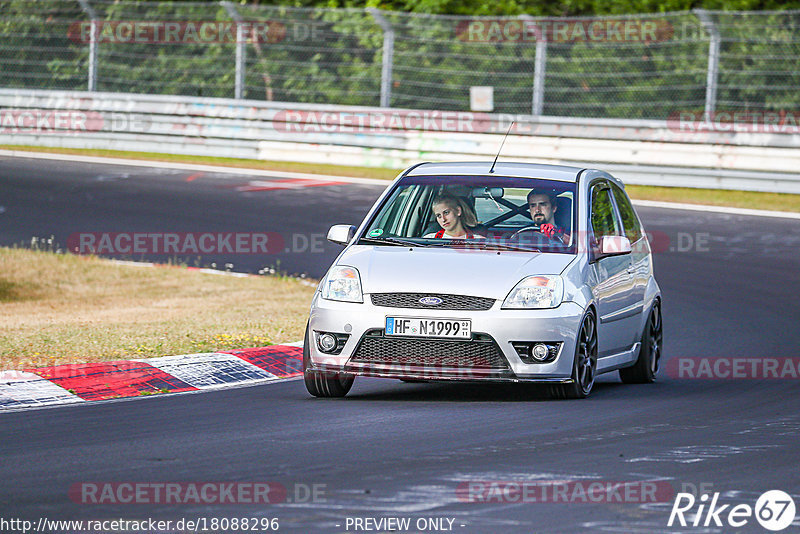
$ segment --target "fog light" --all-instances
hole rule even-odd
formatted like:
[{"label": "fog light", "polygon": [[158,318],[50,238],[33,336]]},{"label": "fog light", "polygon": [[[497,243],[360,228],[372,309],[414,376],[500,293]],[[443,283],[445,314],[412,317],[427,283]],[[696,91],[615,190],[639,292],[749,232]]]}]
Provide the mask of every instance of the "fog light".
[{"label": "fog light", "polygon": [[319,338],[319,342],[318,342],[320,350],[327,353],[331,352],[336,349],[337,344],[337,340],[335,336],[329,333],[323,333]]},{"label": "fog light", "polygon": [[531,357],[535,360],[540,362],[546,360],[549,354],[549,350],[546,345],[541,343],[536,343],[531,349]]}]

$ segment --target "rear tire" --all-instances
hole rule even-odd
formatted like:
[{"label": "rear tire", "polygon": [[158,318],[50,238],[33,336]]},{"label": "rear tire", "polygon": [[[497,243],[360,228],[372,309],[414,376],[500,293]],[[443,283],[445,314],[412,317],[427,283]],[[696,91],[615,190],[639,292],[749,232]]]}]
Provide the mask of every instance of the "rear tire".
[{"label": "rear tire", "polygon": [[622,383],[650,383],[654,382],[658,371],[662,348],[663,332],[660,304],[657,300],[652,308],[642,333],[641,346],[638,358],[633,366],[618,370]]},{"label": "rear tire", "polygon": [[354,381],[355,375],[344,373],[336,373],[315,371],[309,370],[310,364],[310,347],[311,339],[309,327],[307,325],[303,348],[303,365],[304,381],[307,391],[312,395],[316,397],[344,397],[350,390]]},{"label": "rear tire", "polygon": [[568,384],[560,384],[551,386],[551,394],[552,398],[569,399],[580,399],[588,397],[593,387],[596,375],[598,347],[596,322],[594,311],[590,309],[586,313],[581,322],[576,341],[576,348],[573,365],[572,382]]}]

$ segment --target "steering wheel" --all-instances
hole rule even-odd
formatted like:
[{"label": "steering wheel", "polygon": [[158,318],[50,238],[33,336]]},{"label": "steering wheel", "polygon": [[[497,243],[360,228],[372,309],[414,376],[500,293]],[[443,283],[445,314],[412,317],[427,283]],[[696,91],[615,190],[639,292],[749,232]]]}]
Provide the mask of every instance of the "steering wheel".
[{"label": "steering wheel", "polygon": [[523,240],[519,237],[526,233],[534,232],[542,236],[547,239],[549,243],[560,245],[564,245],[562,241],[554,237],[550,237],[545,234],[541,232],[539,224],[522,228],[514,232],[509,238],[509,240]]}]

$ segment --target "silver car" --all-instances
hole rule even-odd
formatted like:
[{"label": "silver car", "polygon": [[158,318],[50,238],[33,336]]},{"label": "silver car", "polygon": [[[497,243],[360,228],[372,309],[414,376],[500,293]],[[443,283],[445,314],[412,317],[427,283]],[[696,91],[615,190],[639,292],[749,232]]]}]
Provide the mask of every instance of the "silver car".
[{"label": "silver car", "polygon": [[468,163],[423,163],[405,170],[382,194],[359,227],[338,224],[330,229],[327,239],[346,246],[320,283],[313,299],[304,345],[304,379],[309,393],[320,398],[346,396],[357,374],[408,381],[459,380],[548,383],[554,397],[583,398],[590,394],[597,375],[618,370],[623,383],[647,383],[655,380],[662,348],[661,292],[653,275],[652,258],[646,235],[620,180],[601,170],[533,164],[472,162]]}]

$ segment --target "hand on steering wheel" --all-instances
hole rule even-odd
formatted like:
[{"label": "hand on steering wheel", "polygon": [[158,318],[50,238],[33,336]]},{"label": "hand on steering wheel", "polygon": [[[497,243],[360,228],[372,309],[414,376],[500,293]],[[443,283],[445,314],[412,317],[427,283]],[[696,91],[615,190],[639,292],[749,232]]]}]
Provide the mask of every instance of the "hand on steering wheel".
[{"label": "hand on steering wheel", "polygon": [[509,239],[518,239],[521,234],[529,232],[535,232],[543,235],[551,241],[562,244],[561,240],[556,237],[556,230],[554,226],[546,223],[540,226],[539,225],[527,226],[516,231],[511,235]]}]

